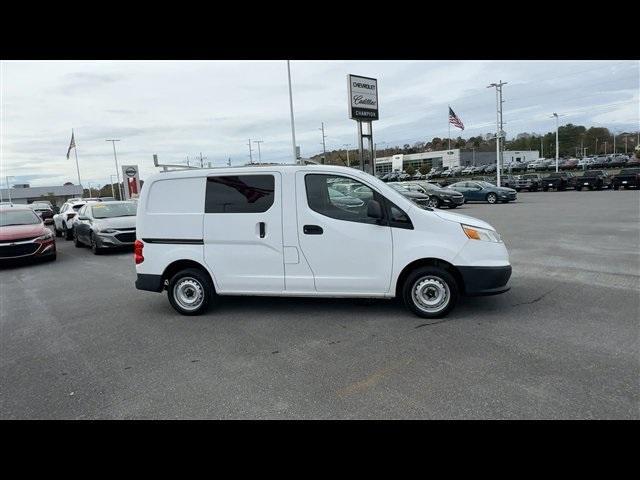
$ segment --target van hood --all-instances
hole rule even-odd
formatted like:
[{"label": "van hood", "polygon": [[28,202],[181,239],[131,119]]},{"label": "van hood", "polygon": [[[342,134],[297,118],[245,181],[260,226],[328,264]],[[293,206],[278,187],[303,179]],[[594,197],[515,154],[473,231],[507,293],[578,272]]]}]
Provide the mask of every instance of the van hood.
[{"label": "van hood", "polygon": [[495,228],[486,222],[470,216],[447,212],[440,210],[434,210],[434,213],[439,217],[445,220],[460,224],[463,224],[471,226],[490,230],[495,231]]}]

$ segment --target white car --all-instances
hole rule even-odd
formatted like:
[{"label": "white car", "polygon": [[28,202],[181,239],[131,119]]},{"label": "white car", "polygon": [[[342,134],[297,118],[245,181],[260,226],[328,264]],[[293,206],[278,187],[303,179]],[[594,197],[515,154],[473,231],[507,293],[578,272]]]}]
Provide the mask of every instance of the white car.
[{"label": "white car", "polygon": [[461,173],[464,175],[472,174],[474,172],[475,168],[474,166],[468,166],[464,168]]},{"label": "white car", "polygon": [[[390,298],[401,296],[409,309],[420,317],[435,318],[446,315],[455,305],[459,295],[488,295],[506,292],[511,272],[508,252],[500,236],[492,226],[482,220],[433,209],[423,209],[374,176],[352,168],[326,165],[271,165],[267,167],[240,167],[163,172],[147,178],[139,199],[134,252],[137,276],[136,289],[158,292],[167,290],[170,303],[182,315],[195,315],[204,312],[221,295],[239,295]],[[330,190],[336,180],[357,184],[362,205],[355,209],[343,202],[335,203]]]},{"label": "white car", "polygon": [[73,237],[73,225],[78,216],[78,210],[87,203],[86,201],[70,200],[65,202],[60,209],[59,213],[53,216],[54,226],[54,230],[57,237],[63,236],[67,240],[71,240]]}]

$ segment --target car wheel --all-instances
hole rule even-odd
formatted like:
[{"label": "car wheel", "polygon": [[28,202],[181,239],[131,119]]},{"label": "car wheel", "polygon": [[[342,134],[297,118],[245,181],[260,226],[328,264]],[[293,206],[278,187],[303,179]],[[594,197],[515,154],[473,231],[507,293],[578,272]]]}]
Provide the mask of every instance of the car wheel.
[{"label": "car wheel", "polygon": [[497,203],[498,198],[496,194],[492,192],[488,194],[487,193],[486,199],[489,204],[493,204]]},{"label": "car wheel", "polygon": [[177,273],[170,279],[168,287],[168,295],[169,301],[173,308],[180,314],[189,316],[198,315],[205,312],[208,308],[214,294],[214,288],[208,274],[198,269],[186,269]]},{"label": "car wheel", "polygon": [[73,238],[74,244],[76,248],[81,248],[83,245],[79,240],[77,233],[77,232],[74,228]]},{"label": "car wheel", "polygon": [[447,271],[437,267],[425,267],[417,269],[411,273],[405,281],[403,287],[403,299],[408,309],[418,316],[425,318],[439,318],[448,314],[454,307],[458,298],[458,286],[452,275]]},{"label": "car wheel", "polygon": [[619,186],[615,185],[613,187],[614,190],[618,190],[619,188]]},{"label": "car wheel", "polygon": [[546,192],[548,191],[548,188],[543,188],[543,191]]},{"label": "car wheel", "polygon": [[99,255],[102,253],[102,249],[97,245],[97,240],[96,242],[95,236],[93,232],[91,232],[90,239],[90,246],[92,251],[95,255]]},{"label": "car wheel", "polygon": [[582,189],[582,187],[576,187],[576,191],[581,191]]},{"label": "car wheel", "polygon": [[434,196],[430,196],[430,197],[428,201],[428,206],[432,208],[439,208],[440,204],[440,202],[438,198]]},{"label": "car wheel", "polygon": [[63,223],[63,235],[66,241],[67,240],[72,240],[73,230],[74,229],[69,229],[66,224],[67,223]]},{"label": "car wheel", "polygon": [[56,237],[60,237],[62,236],[62,232],[56,228],[55,223],[54,224],[54,232]]}]

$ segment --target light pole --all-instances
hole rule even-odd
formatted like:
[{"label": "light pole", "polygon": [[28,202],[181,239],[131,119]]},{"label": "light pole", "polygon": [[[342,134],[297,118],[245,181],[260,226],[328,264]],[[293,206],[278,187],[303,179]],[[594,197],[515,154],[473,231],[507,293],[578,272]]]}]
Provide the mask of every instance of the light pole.
[{"label": "light pole", "polygon": [[261,156],[260,143],[264,143],[263,142],[262,140],[254,140],[253,142],[258,144],[258,157],[259,155],[258,163],[261,164]]},{"label": "light pole", "polygon": [[551,116],[555,117],[556,123],[556,132],[555,139],[556,137],[555,148],[555,155],[556,159],[555,168],[556,173],[558,172],[559,154],[559,144],[558,137],[559,123],[558,114],[554,112]]},{"label": "light pole", "polygon": [[326,136],[324,132],[324,124],[325,123],[321,122],[321,127],[322,128],[318,129],[322,131],[322,136],[323,156],[323,164],[326,164],[327,161],[326,156],[326,149],[325,140]]},{"label": "light pole", "polygon": [[501,173],[500,150],[500,140],[502,133],[502,86],[509,82],[500,82],[491,84],[486,88],[496,88],[496,158],[497,186],[501,186]]},{"label": "light pole", "polygon": [[595,138],[595,149],[594,154],[597,155],[598,155],[598,138]]},{"label": "light pole", "polygon": [[11,194],[11,189],[9,183],[9,178],[16,178],[13,176],[5,176],[5,178],[7,186],[8,193],[9,203],[12,203]]},{"label": "light pole", "polygon": [[110,175],[110,180],[112,193],[112,197],[115,198],[115,193],[113,185],[113,179],[114,175]]},{"label": "light pole", "polygon": [[349,166],[350,168],[349,151],[350,144],[343,144],[344,147],[346,147],[347,157],[347,166]]},{"label": "light pole", "polygon": [[119,139],[107,139],[104,141],[111,142],[112,142],[116,171],[116,175],[118,182],[118,190],[120,199],[124,198],[123,197],[123,194],[120,182],[119,168],[117,158],[116,150],[115,146],[115,142],[120,141]]},{"label": "light pole", "polygon": [[291,61],[287,60],[288,85],[289,92],[290,114],[292,137],[293,159],[295,164],[298,164],[297,154],[295,134],[295,126],[293,105],[292,94],[291,78],[290,67],[290,62]]}]

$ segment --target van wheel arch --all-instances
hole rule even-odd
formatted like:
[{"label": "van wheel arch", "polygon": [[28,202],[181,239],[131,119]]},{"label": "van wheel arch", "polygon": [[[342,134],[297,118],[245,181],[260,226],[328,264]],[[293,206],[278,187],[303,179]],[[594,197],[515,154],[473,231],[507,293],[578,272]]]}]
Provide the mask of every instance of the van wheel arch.
[{"label": "van wheel arch", "polygon": [[411,272],[418,268],[428,266],[438,267],[447,271],[453,276],[456,281],[460,293],[464,293],[465,287],[463,278],[459,270],[455,266],[448,262],[437,258],[422,258],[414,261],[405,266],[398,277],[395,288],[396,297],[401,297],[404,284]]},{"label": "van wheel arch", "polygon": [[207,269],[201,264],[195,261],[191,260],[177,260],[168,265],[165,269],[162,275],[162,283],[163,289],[166,289],[166,283],[177,273],[183,270],[188,269],[196,269],[200,270],[206,274],[214,287],[215,291],[215,284],[211,275]]}]

